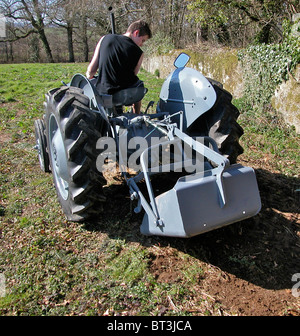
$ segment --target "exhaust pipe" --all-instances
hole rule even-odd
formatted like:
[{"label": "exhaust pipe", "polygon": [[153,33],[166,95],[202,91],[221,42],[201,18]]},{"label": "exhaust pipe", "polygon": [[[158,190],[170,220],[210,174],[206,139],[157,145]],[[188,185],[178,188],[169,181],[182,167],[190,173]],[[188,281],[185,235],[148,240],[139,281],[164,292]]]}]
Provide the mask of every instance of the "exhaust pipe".
[{"label": "exhaust pipe", "polygon": [[117,33],[115,31],[115,22],[114,13],[112,11],[113,8],[110,6],[108,9],[110,13],[110,17],[112,30],[112,34],[113,34]]}]

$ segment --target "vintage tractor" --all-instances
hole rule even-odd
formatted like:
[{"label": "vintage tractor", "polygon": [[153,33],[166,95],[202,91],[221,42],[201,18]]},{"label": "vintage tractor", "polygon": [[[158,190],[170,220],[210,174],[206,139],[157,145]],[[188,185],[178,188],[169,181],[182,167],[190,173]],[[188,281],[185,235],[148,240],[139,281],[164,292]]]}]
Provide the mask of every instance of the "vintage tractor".
[{"label": "vintage tractor", "polygon": [[[112,95],[103,95],[98,92],[95,79],[89,80],[81,74],[76,74],[69,83],[60,88],[52,89],[46,95],[44,118],[35,121],[36,139],[40,165],[44,172],[51,171],[60,204],[67,218],[72,221],[83,221],[95,216],[105,214],[105,195],[102,187],[106,184],[102,171],[109,160],[116,160],[129,189],[131,200],[138,203],[134,212],[146,211],[141,226],[141,232],[146,235],[161,235],[177,237],[189,237],[239,221],[255,215],[259,212],[261,205],[259,192],[254,170],[236,163],[237,156],[243,151],[238,141],[244,130],[236,122],[240,111],[231,103],[232,96],[218,83],[205,77],[196,70],[186,67],[189,57],[186,53],[181,53],[174,62],[175,68],[163,83],[155,112],[148,113],[151,101],[145,112],[139,115],[124,111],[124,107],[142,99],[147,91],[143,88],[132,88],[120,91]],[[182,174],[170,189],[158,195],[154,193],[151,180],[154,174],[156,180],[164,181],[175,172]],[[133,175],[128,175],[128,168],[134,171]],[[141,191],[141,185],[146,185],[145,192]]]}]

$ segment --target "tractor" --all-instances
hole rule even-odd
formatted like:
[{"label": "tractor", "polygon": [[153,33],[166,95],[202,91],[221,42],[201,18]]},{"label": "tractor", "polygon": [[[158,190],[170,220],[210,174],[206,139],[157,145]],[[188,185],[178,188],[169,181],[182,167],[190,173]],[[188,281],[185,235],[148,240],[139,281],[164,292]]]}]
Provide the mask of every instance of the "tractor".
[{"label": "tractor", "polygon": [[[134,211],[138,213],[144,210],[144,216],[140,228],[142,234],[187,238],[237,222],[256,215],[260,211],[261,203],[255,172],[252,168],[237,163],[237,158],[243,151],[238,139],[243,135],[243,129],[237,122],[239,112],[232,102],[232,95],[224,89],[220,83],[206,77],[196,70],[186,66],[190,58],[186,53],[182,53],[174,60],[174,69],[165,80],[161,88],[159,99],[154,109],[154,102],[149,103],[144,113],[134,114],[126,107],[143,98],[148,90],[143,87],[139,87],[122,90],[112,95],[101,94],[97,88],[97,79],[87,79],[83,74],[75,74],[69,83],[51,90],[46,95],[44,118],[35,121],[36,146],[41,168],[44,172],[52,172],[54,182],[59,202],[68,220],[73,221],[85,221],[105,215],[105,190],[106,180],[102,171],[109,161],[115,161],[128,187],[130,198],[136,205]],[[180,175],[170,189],[156,196],[152,184],[152,178],[163,181],[176,172]]]}]

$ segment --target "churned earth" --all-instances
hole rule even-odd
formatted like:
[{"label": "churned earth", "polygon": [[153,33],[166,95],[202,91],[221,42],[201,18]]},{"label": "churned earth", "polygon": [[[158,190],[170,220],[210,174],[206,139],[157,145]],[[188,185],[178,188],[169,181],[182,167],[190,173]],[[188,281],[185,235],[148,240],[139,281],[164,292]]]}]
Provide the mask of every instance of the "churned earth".
[{"label": "churned earth", "polygon": [[[149,267],[151,272],[160,283],[181,283],[185,261],[177,255],[178,250],[199,260],[205,271],[198,275],[198,296],[207,303],[207,311],[217,315],[269,316],[300,315],[299,283],[300,279],[300,230],[299,195],[296,191],[299,186],[299,179],[285,176],[265,169],[257,168],[256,172],[262,203],[262,208],[259,214],[250,219],[188,239],[181,239],[157,237],[148,237],[143,245],[155,247]],[[118,198],[108,196],[112,210],[118,208],[118,212],[122,212],[122,208],[126,207],[124,200],[128,194],[126,187],[115,185],[114,195],[118,191]],[[154,188],[163,188],[164,180],[157,177],[154,181]],[[240,160],[242,164],[254,167],[259,166],[259,162],[244,162]],[[134,230],[138,230],[142,217],[138,215]],[[196,314],[203,312],[192,306],[189,311]],[[297,280],[292,281],[293,275],[298,273]]]}]

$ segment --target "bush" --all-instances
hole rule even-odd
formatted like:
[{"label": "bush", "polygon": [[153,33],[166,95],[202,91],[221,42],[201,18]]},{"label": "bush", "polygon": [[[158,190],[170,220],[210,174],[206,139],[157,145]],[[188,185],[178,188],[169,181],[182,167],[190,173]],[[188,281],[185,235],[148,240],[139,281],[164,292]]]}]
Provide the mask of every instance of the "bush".
[{"label": "bush", "polygon": [[162,32],[158,32],[147,42],[144,48],[143,47],[144,51],[147,55],[162,55],[166,54],[175,48],[170,36],[165,36]]},{"label": "bush", "polygon": [[300,54],[299,50],[300,42],[299,34],[292,34],[292,25],[287,21],[284,23],[285,27],[285,31],[282,43],[268,45],[264,44],[252,45],[241,51],[238,55],[240,61],[241,61],[244,73],[245,93],[244,91],[246,102],[250,105],[259,108],[263,108],[265,105],[270,103],[270,100],[277,86],[281,84],[283,80],[287,80],[289,75],[300,61]]}]

